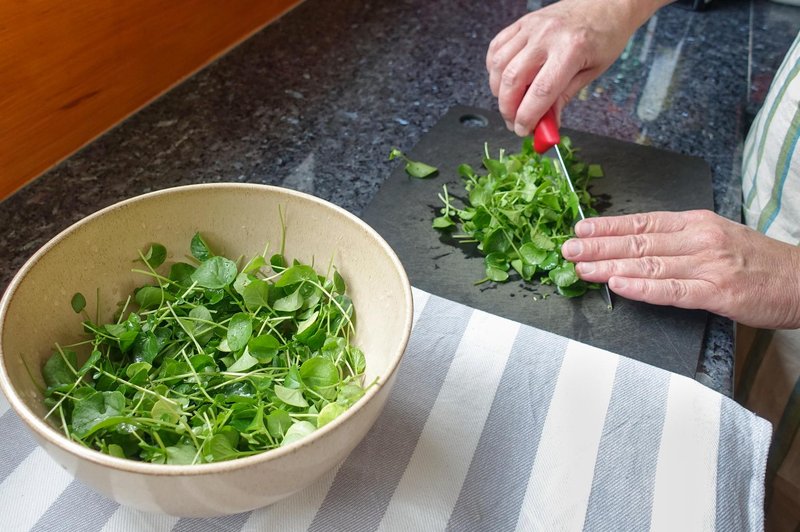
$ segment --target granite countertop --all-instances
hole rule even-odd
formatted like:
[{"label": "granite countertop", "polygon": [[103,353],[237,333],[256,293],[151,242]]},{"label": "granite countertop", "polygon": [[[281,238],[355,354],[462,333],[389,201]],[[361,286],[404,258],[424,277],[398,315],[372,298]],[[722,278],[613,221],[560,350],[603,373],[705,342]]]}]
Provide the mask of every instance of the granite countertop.
[{"label": "granite countertop", "polygon": [[[501,0],[492,3],[461,0],[426,1],[342,0],[333,6],[323,0],[307,0],[298,7],[0,204],[0,287],[3,291],[17,270],[45,242],[82,217],[122,199],[158,189],[194,183],[232,181],[280,185],[315,194],[359,215],[394,167],[385,158],[393,145],[407,151],[455,104],[497,109],[489,89],[484,63],[487,44],[498,31],[541,2]],[[709,11],[698,13],[672,6],[663,9],[634,36],[619,62],[577,96],[563,115],[564,126],[702,157],[712,168],[716,212],[739,219],[741,145],[747,128],[800,21],[800,9],[760,0],[713,2]],[[733,324],[716,316],[710,321],[696,378],[724,394],[731,395]]]}]

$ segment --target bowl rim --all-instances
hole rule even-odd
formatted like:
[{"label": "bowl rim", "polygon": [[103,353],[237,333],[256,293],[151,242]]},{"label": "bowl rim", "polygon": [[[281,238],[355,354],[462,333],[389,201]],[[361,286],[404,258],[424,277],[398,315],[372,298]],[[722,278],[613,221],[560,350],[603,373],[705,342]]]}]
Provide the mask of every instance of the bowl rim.
[{"label": "bowl rim", "polygon": [[[253,466],[296,453],[320,440],[346,422],[378,394],[395,373],[407,346],[413,321],[413,301],[410,282],[400,260],[388,243],[372,227],[355,215],[341,207],[314,195],[278,186],[262,184],[229,182],[184,185],[165,188],[124,199],[98,210],[65,228],[40,247],[22,266],[11,280],[0,302],[0,389],[15,412],[35,434],[49,443],[78,458],[95,464],[130,473],[152,476],[198,476],[219,474]],[[157,196],[214,189],[240,189],[263,190],[296,197],[333,211],[355,224],[372,236],[389,258],[401,278],[405,308],[403,319],[403,339],[391,357],[384,378],[367,389],[365,395],[338,417],[312,433],[284,447],[279,447],[250,456],[221,462],[187,465],[158,464],[111,456],[83,446],[69,439],[28,408],[9,380],[1,341],[10,302],[25,276],[47,252],[65,238],[83,226],[108,213]]]}]

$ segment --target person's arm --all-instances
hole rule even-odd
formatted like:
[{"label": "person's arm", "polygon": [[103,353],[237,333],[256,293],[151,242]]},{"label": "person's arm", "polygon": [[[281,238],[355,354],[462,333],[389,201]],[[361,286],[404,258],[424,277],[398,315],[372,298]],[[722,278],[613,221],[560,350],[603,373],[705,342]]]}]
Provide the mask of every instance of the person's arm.
[{"label": "person's arm", "polygon": [[673,0],[562,0],[524,16],[497,34],[489,46],[486,62],[492,92],[498,99],[500,111],[508,127],[522,137],[530,134],[541,117],[549,108],[555,106],[557,118],[568,100],[610,66],[621,53],[632,34],[656,11]]},{"label": "person's arm", "polygon": [[780,329],[800,328],[800,248],[768,237],[754,230],[708,211],[688,211],[684,212],[655,212],[620,216],[591,218],[578,223],[575,228],[578,237],[565,242],[562,248],[563,257],[576,263],[576,271],[581,279],[592,282],[607,282],[610,289],[626,298],[655,304],[710,311],[749,326]]}]

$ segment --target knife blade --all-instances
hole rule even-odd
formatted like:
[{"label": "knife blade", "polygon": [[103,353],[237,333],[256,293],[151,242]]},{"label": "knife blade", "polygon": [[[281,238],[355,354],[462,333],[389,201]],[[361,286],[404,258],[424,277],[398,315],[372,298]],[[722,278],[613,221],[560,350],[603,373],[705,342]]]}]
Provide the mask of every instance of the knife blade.
[{"label": "knife blade", "polygon": [[[552,147],[555,150],[559,164],[560,171],[564,177],[572,194],[576,196],[577,202],[577,208],[579,219],[584,220],[585,216],[572,181],[559,148],[560,136],[554,110],[552,107],[541,119],[534,130],[534,148],[537,153],[542,154]],[[613,305],[607,284],[603,283],[601,289],[601,294],[608,309],[613,311]]]}]

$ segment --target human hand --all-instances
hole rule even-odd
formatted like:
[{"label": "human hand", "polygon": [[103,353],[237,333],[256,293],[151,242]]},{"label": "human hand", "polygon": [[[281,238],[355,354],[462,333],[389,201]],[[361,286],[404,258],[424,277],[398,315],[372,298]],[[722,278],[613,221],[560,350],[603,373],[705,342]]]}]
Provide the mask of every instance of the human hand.
[{"label": "human hand", "polygon": [[610,289],[628,299],[683,308],[704,309],[754,327],[777,328],[800,328],[800,248],[776,240],[708,211],[687,211],[683,212],[656,212],[623,216],[591,218],[578,223],[575,228],[577,237],[564,243],[562,253],[565,258],[576,263],[576,271],[582,279],[592,282],[607,282]]},{"label": "human hand", "polygon": [[636,29],[660,7],[672,0],[562,0],[524,16],[500,32],[492,41],[487,52],[486,62],[492,94],[497,97],[500,110],[508,128],[523,136],[529,135],[545,112],[554,106],[557,118],[568,100],[610,66],[617,58]]}]

